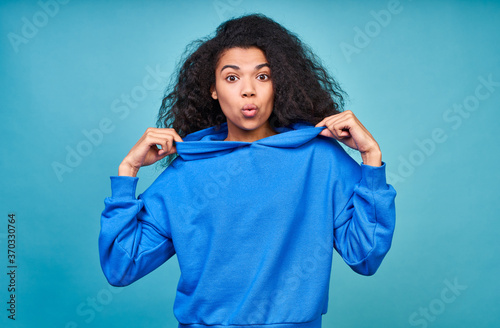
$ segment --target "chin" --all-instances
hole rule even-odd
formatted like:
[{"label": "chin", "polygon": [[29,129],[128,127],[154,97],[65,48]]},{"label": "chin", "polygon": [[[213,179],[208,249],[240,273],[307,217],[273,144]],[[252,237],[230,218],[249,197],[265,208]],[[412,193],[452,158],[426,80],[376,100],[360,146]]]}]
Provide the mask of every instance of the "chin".
[{"label": "chin", "polygon": [[250,131],[255,130],[260,127],[266,123],[266,121],[260,122],[255,121],[253,122],[244,122],[241,124],[236,125],[241,129],[243,130]]}]

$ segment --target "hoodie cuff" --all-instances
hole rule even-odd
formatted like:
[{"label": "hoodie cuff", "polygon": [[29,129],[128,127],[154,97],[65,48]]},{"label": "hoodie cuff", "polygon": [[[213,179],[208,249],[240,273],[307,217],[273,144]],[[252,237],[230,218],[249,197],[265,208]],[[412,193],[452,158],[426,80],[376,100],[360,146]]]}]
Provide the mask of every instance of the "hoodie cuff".
[{"label": "hoodie cuff", "polygon": [[361,183],[368,187],[368,188],[372,190],[383,189],[387,188],[386,175],[386,164],[382,160],[382,166],[376,166],[366,165],[361,162]]},{"label": "hoodie cuff", "polygon": [[112,198],[131,199],[135,199],[136,189],[137,184],[139,177],[119,176],[110,176],[111,182]]}]

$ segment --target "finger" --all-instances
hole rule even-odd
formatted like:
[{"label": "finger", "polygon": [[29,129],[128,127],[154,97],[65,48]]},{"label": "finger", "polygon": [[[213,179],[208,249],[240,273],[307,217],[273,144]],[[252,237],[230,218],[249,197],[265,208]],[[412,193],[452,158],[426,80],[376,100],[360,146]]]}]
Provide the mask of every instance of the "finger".
[{"label": "finger", "polygon": [[327,121],[326,124],[327,128],[337,137],[339,137],[342,130],[343,129],[347,126],[344,124],[342,119],[337,117],[338,118],[333,118]]},{"label": "finger", "polygon": [[343,138],[342,139],[347,137],[351,137],[351,135],[349,131],[349,130],[340,129],[338,133],[339,138]]},{"label": "finger", "polygon": [[314,126],[316,127],[325,126],[327,126],[330,122],[335,121],[336,117],[340,114],[337,114],[333,115],[326,117],[318,123]]},{"label": "finger", "polygon": [[349,132],[350,131],[339,129],[332,127],[333,128],[323,130],[320,134],[324,135],[325,136],[332,137],[338,140],[340,140],[346,138],[351,137],[351,136]]},{"label": "finger", "polygon": [[174,140],[177,142],[183,142],[182,138],[176,133],[174,135],[173,133]]},{"label": "finger", "polygon": [[325,123],[324,123],[326,119],[325,117],[324,119],[320,121],[320,122],[315,125],[315,127],[325,126]]},{"label": "finger", "polygon": [[344,135],[348,135],[352,137],[364,139],[368,138],[372,138],[371,134],[369,132],[352,114],[349,118],[349,116],[345,119],[338,122],[336,127],[339,128],[339,127],[343,130],[348,131],[348,134],[344,133],[341,134]]},{"label": "finger", "polygon": [[330,130],[328,129],[324,129],[318,134],[321,135],[328,137],[334,137]]},{"label": "finger", "polygon": [[351,118],[345,117],[344,118],[340,118],[334,121],[331,121],[329,127],[336,135],[341,136],[351,136],[350,131],[355,125]]},{"label": "finger", "polygon": [[159,157],[163,157],[166,156],[167,150],[167,146],[166,148],[165,144],[160,144],[162,145],[155,145],[157,149],[158,149],[157,154]]},{"label": "finger", "polygon": [[[155,141],[156,144],[162,145],[164,140],[171,139],[169,140],[173,140],[174,136],[170,133],[163,131],[153,131],[155,132],[151,132],[146,136],[146,140],[147,140],[150,142]],[[156,142],[157,140],[161,140],[161,142]]]},{"label": "finger", "polygon": [[182,141],[182,137],[181,139],[179,135],[174,129],[170,128],[148,128],[145,134],[152,134],[157,135],[170,136],[170,135],[174,136],[179,140],[177,141]]},{"label": "finger", "polygon": [[148,147],[148,152],[153,154],[155,157],[160,156],[165,156],[165,152],[168,151],[168,145],[166,142],[166,138],[163,136],[157,136],[151,133],[145,138],[144,142],[144,146]]},{"label": "finger", "polygon": [[329,123],[333,122],[337,119],[340,114],[333,114],[335,115],[328,116],[324,118],[320,122],[315,125],[315,127],[323,126],[327,126]]},{"label": "finger", "polygon": [[161,145],[160,143],[161,148],[158,152],[158,155],[163,156],[163,157],[168,155],[171,149],[171,145],[169,145],[173,142],[168,138],[163,138]]},{"label": "finger", "polygon": [[165,141],[165,151],[167,155],[173,154],[177,152],[175,144],[175,135],[171,135],[167,137]]},{"label": "finger", "polygon": [[173,154],[177,152],[175,144],[177,142],[183,142],[182,138],[179,135],[174,129],[165,129],[163,130],[167,130],[162,132],[166,133],[167,146],[166,150],[168,155]]}]

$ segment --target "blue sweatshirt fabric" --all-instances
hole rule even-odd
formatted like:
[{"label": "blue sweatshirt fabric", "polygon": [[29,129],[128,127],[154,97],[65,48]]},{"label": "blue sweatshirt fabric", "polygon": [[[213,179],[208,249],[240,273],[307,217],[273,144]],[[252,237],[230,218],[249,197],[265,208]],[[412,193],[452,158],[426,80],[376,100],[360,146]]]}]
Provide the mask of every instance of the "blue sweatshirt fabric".
[{"label": "blue sweatshirt fabric", "polygon": [[111,176],[112,196],[105,199],[105,208],[102,213],[99,240],[99,251],[102,269],[109,283],[114,286],[126,286],[148,274],[176,254],[181,273],[174,304],[174,313],[181,327],[239,327],[244,324],[252,328],[321,328],[321,316],[327,312],[332,257],[334,248],[355,272],[364,275],[373,275],[390,248],[395,224],[395,189],[386,183],[385,162],[379,167],[359,164],[348,155],[335,139],[319,135],[324,128],[300,122],[275,129],[278,134],[252,142],[223,141],[227,136],[227,124],[198,131],[188,135],[176,145],[179,156],[160,175],[148,189],[136,198],[137,177]]}]

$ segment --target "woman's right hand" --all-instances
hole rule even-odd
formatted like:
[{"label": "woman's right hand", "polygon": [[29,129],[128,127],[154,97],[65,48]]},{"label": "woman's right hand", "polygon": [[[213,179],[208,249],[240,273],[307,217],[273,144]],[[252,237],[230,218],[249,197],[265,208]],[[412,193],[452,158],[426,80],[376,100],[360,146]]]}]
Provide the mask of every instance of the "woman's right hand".
[{"label": "woman's right hand", "polygon": [[[167,156],[176,152],[175,142],[181,142],[183,141],[174,129],[170,128],[148,128],[139,141],[135,144],[119,166],[119,176],[130,176],[135,177],[140,167],[150,165]],[[161,149],[157,146],[157,145],[161,145]]]}]

